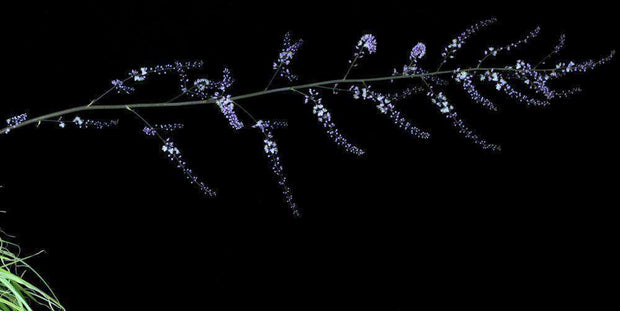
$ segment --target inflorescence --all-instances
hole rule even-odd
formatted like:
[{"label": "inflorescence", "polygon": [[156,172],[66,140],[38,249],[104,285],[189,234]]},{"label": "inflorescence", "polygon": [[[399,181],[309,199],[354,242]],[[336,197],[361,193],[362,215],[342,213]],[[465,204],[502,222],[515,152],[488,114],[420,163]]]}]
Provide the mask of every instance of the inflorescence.
[{"label": "inflorescence", "polygon": [[242,129],[244,125],[237,115],[234,108],[235,104],[227,90],[232,86],[234,81],[231,72],[228,68],[224,68],[223,71],[221,80],[211,80],[204,78],[196,79],[192,88],[183,92],[195,97],[205,100],[214,98],[216,100],[216,104],[233,129],[238,130]]},{"label": "inflorescence", "polygon": [[471,26],[461,33],[455,38],[446,46],[441,54],[443,59],[440,63],[439,67],[443,66],[449,59],[453,59],[458,50],[460,50],[470,37],[475,34],[479,31],[497,22],[497,18],[488,18],[490,19],[483,20]]},{"label": "inflorescence", "polygon": [[148,136],[154,136],[158,134],[170,134],[184,128],[184,124],[180,123],[165,123],[161,124],[155,124],[151,127],[152,126],[145,126],[143,129],[143,133]]},{"label": "inflorescence", "polygon": [[105,129],[114,128],[118,126],[118,120],[109,120],[105,121],[101,120],[83,119],[76,115],[73,119],[65,120],[61,117],[56,120],[42,120],[41,123],[43,122],[56,124],[60,129],[70,128],[87,129],[95,129],[100,130]]},{"label": "inflorescence", "polygon": [[27,120],[28,116],[28,114],[24,113],[23,114],[17,115],[6,119],[7,128],[4,131],[5,134],[9,133],[11,129],[22,123]]},{"label": "inflorescence", "polygon": [[[207,196],[215,196],[215,192],[196,177],[183,158],[171,135],[184,127],[182,123],[165,123],[152,125],[132,108],[145,108],[157,106],[167,106],[215,104],[234,130],[259,129],[263,136],[263,150],[280,187],[286,204],[292,215],[299,217],[301,212],[294,200],[287,176],[286,176],[273,130],[287,126],[286,121],[258,120],[236,102],[242,99],[256,97],[278,92],[294,92],[303,96],[305,104],[312,106],[312,112],[331,140],[346,152],[361,156],[365,151],[349,142],[342,135],[324,102],[324,98],[317,89],[349,92],[353,99],[371,103],[396,126],[408,134],[421,139],[429,139],[431,134],[413,125],[394,104],[421,94],[447,119],[458,133],[484,150],[499,151],[501,146],[489,142],[468,126],[459,116],[454,105],[448,98],[449,94],[446,87],[453,81],[475,102],[494,112],[500,108],[483,94],[484,90],[502,93],[518,102],[531,106],[548,106],[554,100],[563,99],[580,92],[582,88],[558,89],[551,86],[553,82],[570,74],[586,72],[608,63],[613,59],[615,52],[598,59],[591,59],[580,62],[562,61],[541,70],[539,66],[546,64],[564,48],[566,37],[562,33],[557,43],[550,52],[535,64],[521,59],[512,64],[487,68],[481,67],[484,62],[493,59],[501,53],[505,54],[529,43],[540,34],[540,27],[535,28],[520,39],[502,46],[487,47],[475,67],[440,70],[479,31],[496,22],[494,17],[474,24],[458,35],[442,50],[439,65],[435,71],[425,69],[421,62],[427,53],[426,44],[419,42],[413,46],[401,71],[394,69],[392,75],[378,78],[358,79],[347,79],[353,68],[359,67],[359,60],[377,52],[377,40],[373,34],[364,34],[354,47],[353,57],[348,61],[349,67],[342,79],[318,82],[269,90],[270,85],[277,76],[289,81],[298,79],[290,70],[290,64],[303,44],[303,39],[293,40],[290,33],[285,34],[281,50],[272,65],[273,75],[264,91],[235,96],[229,92],[234,80],[229,69],[224,67],[221,79],[192,78],[189,73],[204,66],[202,61],[177,62],[132,70],[127,78],[111,80],[112,87],[87,105],[30,119],[26,113],[6,119],[6,126],[0,132],[5,134],[16,128],[35,123],[54,122],[61,128],[71,125],[75,128],[107,128],[117,126],[118,121],[95,121],[75,116],[75,112],[93,109],[104,96],[111,92],[132,94],[138,84],[153,76],[175,73],[178,78],[181,94],[167,102],[154,104],[110,105],[99,109],[128,109],[145,124],[141,131],[147,136],[158,138],[162,142],[161,149],[175,166],[183,172],[184,176]],[[388,82],[389,89],[382,91],[372,83]],[[234,111],[238,107],[252,120],[244,120]],[[181,96],[199,100],[180,102],[172,102]],[[397,87],[404,81],[409,83],[403,87]],[[338,88],[338,84],[347,84],[346,88]],[[69,114],[75,117],[62,119]]]},{"label": "inflorescence", "polygon": [[303,40],[300,39],[295,41],[291,39],[291,33],[287,32],[284,38],[282,48],[280,52],[276,61],[274,61],[272,67],[274,71],[274,75],[278,75],[288,80],[289,81],[293,81],[297,79],[297,76],[292,73],[289,66],[293,58],[297,53],[303,44]]},{"label": "inflorescence", "polygon": [[333,142],[347,152],[359,156],[363,155],[366,151],[350,143],[347,139],[343,137],[333,121],[332,120],[331,114],[324,105],[322,97],[320,97],[319,92],[313,89],[309,89],[308,94],[304,94],[304,104],[312,103],[313,107],[313,113],[321,125]]},{"label": "inflorescence", "polygon": [[163,142],[161,149],[166,155],[171,162],[174,163],[177,168],[182,171],[186,179],[198,187],[203,194],[210,197],[216,196],[216,192],[201,181],[198,178],[188,166],[187,162],[183,158],[181,153],[174,142],[171,138],[166,138]]},{"label": "inflorescence", "polygon": [[474,83],[472,75],[468,72],[464,71],[460,71],[454,75],[454,79],[467,93],[473,101],[479,104],[492,111],[497,111],[498,109],[496,105],[492,101],[481,95]]},{"label": "inflorescence", "polygon": [[137,82],[144,81],[149,77],[155,75],[164,75],[172,73],[175,73],[183,75],[189,70],[194,70],[199,69],[203,67],[204,63],[203,61],[194,61],[180,62],[179,61],[169,64],[162,65],[158,65],[151,67],[142,67],[138,70],[131,70],[129,75],[133,80]]},{"label": "inflorescence", "polygon": [[484,52],[485,56],[478,61],[479,66],[486,60],[490,57],[495,57],[499,54],[504,52],[508,52],[520,46],[527,44],[531,40],[539,35],[541,30],[539,26],[538,26],[523,38],[519,40],[510,43],[504,46],[498,47],[491,47],[487,48]]},{"label": "inflorescence", "polygon": [[364,34],[358,42],[355,48],[354,57],[360,59],[362,58],[367,54],[365,53],[372,54],[376,53],[377,49],[377,42],[375,36],[371,34]]},{"label": "inflorescence", "polygon": [[411,88],[403,92],[394,94],[384,94],[370,90],[370,87],[351,86],[350,90],[353,91],[353,98],[371,101],[375,104],[378,111],[382,114],[387,116],[396,126],[413,136],[423,139],[429,139],[430,135],[429,133],[420,129],[405,118],[401,112],[395,108],[394,102],[410,96],[411,93],[415,93],[419,90]]},{"label": "inflorescence", "polygon": [[259,120],[252,127],[260,129],[264,137],[263,141],[264,143],[264,152],[270,162],[272,171],[275,176],[283,194],[284,200],[293,216],[297,217],[301,217],[301,212],[294,200],[293,195],[283,168],[279,154],[278,146],[274,137],[273,132],[274,129],[279,128],[286,127],[287,124],[282,122],[274,122]]},{"label": "inflorescence", "polygon": [[74,124],[77,128],[92,129],[103,129],[115,127],[119,124],[117,120],[104,121],[87,119],[83,119],[77,116],[71,121],[65,121],[59,120],[57,121],[60,128],[65,128],[66,124]]},{"label": "inflorescence", "polygon": [[371,34],[364,34],[360,39],[354,49],[353,58],[349,60],[350,66],[343,79],[347,77],[351,71],[351,69],[357,67],[358,63],[357,61],[363,58],[367,55],[375,54],[377,50],[377,42],[375,36]]},{"label": "inflorescence", "polygon": [[415,45],[410,52],[409,57],[409,64],[403,66],[402,75],[409,75],[419,73],[421,72],[417,64],[419,60],[423,58],[426,54],[426,45],[420,42]]}]

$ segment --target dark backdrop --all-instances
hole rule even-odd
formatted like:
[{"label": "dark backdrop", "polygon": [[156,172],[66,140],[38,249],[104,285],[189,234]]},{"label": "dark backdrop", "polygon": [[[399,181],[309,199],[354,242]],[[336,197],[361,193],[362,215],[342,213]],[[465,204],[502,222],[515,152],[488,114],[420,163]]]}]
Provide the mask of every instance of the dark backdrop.
[{"label": "dark backdrop", "polygon": [[[612,292],[607,282],[617,280],[615,201],[617,110],[615,64],[574,79],[586,92],[548,108],[528,108],[498,95],[501,113],[487,113],[456,90],[448,91],[462,115],[487,138],[504,146],[500,154],[481,151],[458,136],[423,97],[415,97],[401,108],[435,137],[429,142],[420,142],[403,134],[368,106],[339,95],[326,98],[341,129],[350,139],[367,148],[369,154],[360,160],[342,153],[329,142],[297,95],[282,95],[239,102],[259,118],[288,118],[291,128],[276,132],[285,167],[304,218],[291,219],[263,156],[260,133],[231,131],[214,106],[141,111],[151,121],[185,122],[186,128],[176,138],[186,158],[200,177],[220,191],[217,199],[204,199],[164,158],[156,141],[143,138],[138,120],[123,111],[83,115],[92,118],[120,118],[120,129],[108,131],[41,129],[26,128],[0,138],[0,208],[7,211],[0,224],[28,254],[43,248],[47,253],[33,260],[69,310],[185,309],[234,310],[247,303],[257,308],[403,310],[422,305],[490,308],[603,304]],[[378,53],[364,60],[354,76],[386,75],[403,63],[412,44],[425,41],[430,51],[425,63],[435,67],[441,48],[458,32],[477,20],[497,15],[501,23],[475,38],[456,63],[472,63],[488,42],[508,42],[540,24],[544,32],[531,48],[515,51],[515,57],[533,61],[545,55],[562,31],[569,35],[563,59],[598,57],[617,47],[614,10],[591,1],[579,6],[517,2],[471,5],[407,1],[270,3],[154,1],[98,1],[78,3],[25,3],[3,9],[4,75],[1,116],[26,112],[36,115],[86,103],[108,86],[110,80],[124,76],[129,69],[178,60],[205,59],[207,76],[218,77],[223,65],[229,65],[237,81],[233,91],[238,94],[258,90],[265,86],[283,34],[288,30],[307,41],[292,66],[304,82],[336,78],[345,72],[352,48],[362,34],[369,32],[378,36]],[[176,94],[174,79],[151,81],[133,97],[113,96],[105,102],[120,103],[167,99]]]}]

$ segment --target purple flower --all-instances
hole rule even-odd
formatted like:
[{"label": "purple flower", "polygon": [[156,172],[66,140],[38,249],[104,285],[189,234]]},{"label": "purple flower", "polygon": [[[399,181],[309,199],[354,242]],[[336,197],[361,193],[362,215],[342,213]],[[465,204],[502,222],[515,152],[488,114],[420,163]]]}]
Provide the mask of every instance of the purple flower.
[{"label": "purple flower", "polygon": [[137,82],[146,80],[149,77],[155,75],[166,75],[171,73],[175,73],[179,75],[179,82],[182,89],[186,89],[188,81],[187,72],[189,70],[193,70],[201,68],[205,63],[202,61],[189,61],[183,62],[175,61],[177,62],[162,65],[150,66],[142,67],[137,70],[131,70],[128,76]]},{"label": "purple flower", "polygon": [[566,39],[566,35],[565,34],[561,34],[559,38],[557,43],[552,52],[552,54],[558,54],[565,46]]},{"label": "purple flower", "polygon": [[497,111],[496,105],[488,99],[481,95],[474,84],[472,77],[472,75],[465,71],[460,71],[455,74],[454,78],[457,83],[466,91],[472,100],[488,109],[492,111]]},{"label": "purple flower", "polygon": [[234,79],[231,72],[229,68],[225,67],[222,73],[222,80],[211,80],[204,78],[200,78],[195,80],[191,89],[186,89],[185,92],[188,96],[195,97],[202,99],[208,99],[213,98],[222,97],[226,96],[228,89],[234,84]]},{"label": "purple flower", "polygon": [[28,115],[25,113],[11,117],[8,119],[6,119],[6,123],[9,127],[13,127],[27,120]]},{"label": "purple flower", "polygon": [[226,118],[228,120],[231,127],[236,130],[243,129],[244,125],[239,119],[234,110],[234,104],[232,100],[230,95],[227,95],[218,99],[217,99],[216,103],[220,109],[222,113]]},{"label": "purple flower", "polygon": [[476,34],[479,30],[483,29],[496,22],[497,22],[497,18],[491,18],[486,20],[481,21],[471,26],[464,31],[451,41],[444,49],[442,53],[443,60],[441,61],[440,66],[446,63],[448,59],[452,59],[455,55],[458,50],[463,46],[472,35]]},{"label": "purple flower", "polygon": [[159,133],[171,133],[180,129],[184,128],[184,124],[180,123],[167,123],[163,124],[154,124],[152,127],[146,126],[143,129],[143,133],[148,136],[154,136]]},{"label": "purple flower", "polygon": [[426,52],[426,48],[425,44],[420,42],[415,45],[411,50],[409,58],[411,62],[415,62],[419,59],[423,58],[425,56]]},{"label": "purple flower", "polygon": [[252,127],[260,129],[264,136],[263,143],[264,141],[264,151],[271,165],[271,169],[276,178],[281,189],[286,203],[293,216],[297,217],[301,217],[301,212],[294,200],[290,186],[288,184],[288,180],[284,172],[279,155],[278,147],[273,134],[273,129],[283,125],[282,123],[273,124],[269,121],[260,120]]},{"label": "purple flower", "polygon": [[195,176],[192,170],[188,166],[187,162],[184,160],[180,151],[176,146],[176,144],[169,138],[164,140],[161,149],[166,155],[171,162],[174,163],[177,168],[181,170],[184,175],[186,179],[198,187],[204,195],[211,197],[216,196],[216,192],[212,189],[207,186]]},{"label": "purple flower", "polygon": [[504,46],[498,47],[491,47],[487,48],[484,52],[485,56],[479,60],[478,64],[481,65],[483,61],[492,56],[495,57],[500,53],[506,51],[510,51],[520,46],[528,43],[532,39],[538,36],[540,32],[540,27],[538,26],[523,38],[519,40],[510,43]]},{"label": "purple flower", "polygon": [[411,135],[422,139],[426,139],[430,138],[430,134],[427,132],[420,129],[407,120],[399,110],[395,107],[394,102],[408,96],[416,90],[407,90],[400,94],[389,95],[383,94],[370,90],[370,87],[365,87],[361,88],[357,86],[353,86],[349,89],[353,92],[353,98],[356,99],[368,100],[373,102],[380,113],[387,116],[395,125]]},{"label": "purple flower", "polygon": [[111,82],[111,83],[116,91],[120,94],[121,93],[127,94],[131,94],[136,90],[132,87],[124,85],[124,81],[117,79],[112,81]]},{"label": "purple flower", "polygon": [[277,59],[272,66],[275,73],[285,78],[290,81],[296,80],[297,76],[293,74],[290,70],[289,65],[291,61],[303,44],[303,40],[300,39],[296,41],[292,41],[290,32],[287,32],[285,35],[282,47]]},{"label": "purple flower", "polygon": [[370,55],[376,53],[377,47],[377,42],[375,36],[371,34],[366,34],[361,37],[361,38],[358,43],[358,49],[366,49]]},{"label": "purple flower", "polygon": [[313,89],[309,89],[309,93],[305,97],[305,103],[313,103],[313,113],[321,125],[333,142],[347,152],[351,153],[358,156],[365,154],[364,150],[350,143],[340,132],[333,121],[330,113],[324,105],[322,99],[317,91]]}]

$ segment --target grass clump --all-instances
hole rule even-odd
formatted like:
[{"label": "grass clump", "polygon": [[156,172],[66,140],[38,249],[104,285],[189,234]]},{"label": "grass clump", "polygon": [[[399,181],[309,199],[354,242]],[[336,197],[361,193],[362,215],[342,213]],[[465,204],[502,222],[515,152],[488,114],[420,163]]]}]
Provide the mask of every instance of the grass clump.
[{"label": "grass clump", "polygon": [[[20,311],[47,310],[58,311],[65,310],[58,301],[51,289],[40,275],[30,266],[24,261],[41,253],[41,252],[23,258],[19,256],[20,251],[19,246],[7,241],[0,236],[0,311]],[[41,285],[33,285],[33,282]]]}]

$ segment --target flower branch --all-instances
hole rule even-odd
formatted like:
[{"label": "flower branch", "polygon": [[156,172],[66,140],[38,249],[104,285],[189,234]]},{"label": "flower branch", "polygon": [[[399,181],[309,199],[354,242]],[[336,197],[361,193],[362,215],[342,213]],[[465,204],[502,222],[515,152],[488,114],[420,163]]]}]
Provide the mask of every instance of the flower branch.
[{"label": "flower branch", "polygon": [[[548,106],[552,100],[563,99],[580,92],[581,88],[563,89],[552,89],[550,82],[571,74],[586,72],[610,62],[616,51],[598,59],[591,59],[581,62],[559,62],[546,68],[537,68],[562,51],[566,36],[561,36],[554,50],[534,65],[520,59],[510,65],[481,67],[483,63],[502,53],[510,51],[529,42],[540,34],[539,26],[518,40],[503,46],[487,48],[475,66],[441,70],[474,35],[495,22],[493,17],[473,25],[458,35],[443,49],[438,67],[435,71],[427,71],[422,61],[427,53],[426,44],[419,42],[413,46],[401,71],[394,69],[392,74],[375,77],[351,78],[352,70],[360,65],[360,60],[377,52],[377,39],[371,34],[364,34],[354,48],[353,56],[348,62],[349,66],[343,78],[274,88],[269,88],[280,78],[289,83],[298,79],[291,67],[291,63],[304,43],[302,39],[293,40],[289,32],[285,35],[281,50],[272,65],[273,74],[266,87],[260,91],[235,95],[229,92],[234,82],[232,72],[224,67],[220,80],[206,77],[190,78],[195,70],[204,66],[202,61],[175,63],[131,70],[126,78],[112,80],[112,87],[86,105],[74,107],[31,118],[24,113],[6,119],[6,126],[0,130],[0,135],[29,125],[54,124],[61,128],[71,124],[78,128],[104,129],[116,126],[119,122],[83,119],[76,113],[104,110],[128,110],[144,124],[143,134],[160,139],[162,151],[190,182],[198,187],[205,196],[215,196],[216,192],[197,178],[182,157],[171,135],[183,128],[182,123],[152,124],[135,110],[142,109],[171,108],[215,104],[233,130],[259,130],[263,135],[264,151],[291,215],[301,216],[301,210],[294,201],[290,185],[280,158],[274,130],[287,126],[286,122],[257,118],[238,103],[243,100],[262,97],[278,93],[290,93],[303,96],[303,103],[312,106],[312,113],[331,141],[348,153],[360,156],[367,152],[351,143],[341,133],[325,104],[325,96],[317,90],[341,91],[353,99],[371,103],[377,108],[378,113],[388,118],[394,125],[410,135],[420,139],[429,139],[432,134],[415,126],[396,105],[417,94],[424,95],[450,123],[457,133],[484,150],[499,151],[500,145],[490,143],[461,119],[445,87],[453,80],[475,102],[492,111],[498,110],[498,106],[480,92],[480,88],[488,88],[528,106]],[[159,75],[177,75],[179,83],[180,94],[165,102],[117,104],[100,104],[103,98],[114,91],[121,94],[130,94],[146,80]],[[396,83],[408,84],[404,88],[397,88]],[[410,82],[423,82],[424,88]],[[245,115],[237,115],[237,110],[241,110]],[[184,96],[188,100],[176,101]]]}]

